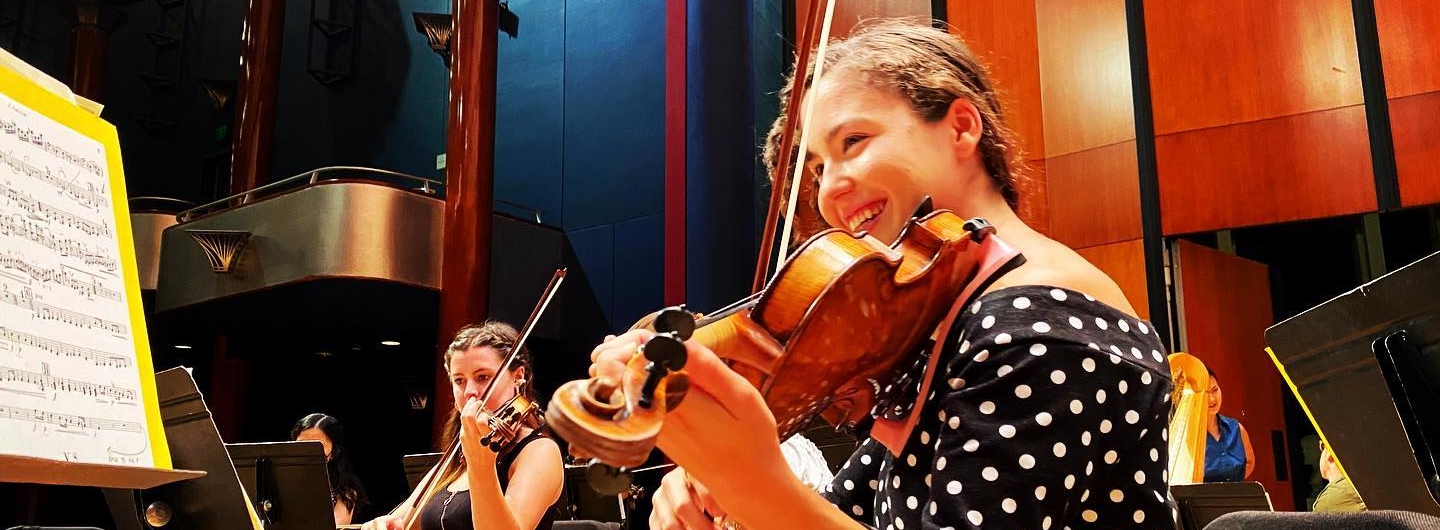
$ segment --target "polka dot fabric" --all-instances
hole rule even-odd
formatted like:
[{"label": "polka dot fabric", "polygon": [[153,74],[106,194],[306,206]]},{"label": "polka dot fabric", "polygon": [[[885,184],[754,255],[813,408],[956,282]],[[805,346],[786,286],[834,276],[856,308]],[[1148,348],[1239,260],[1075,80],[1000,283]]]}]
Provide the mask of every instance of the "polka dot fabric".
[{"label": "polka dot fabric", "polygon": [[938,367],[917,426],[897,459],[874,439],[864,441],[827,489],[826,497],[861,523],[884,530],[969,528],[1006,529],[1175,528],[1173,513],[1166,494],[1168,395],[1172,388],[1165,349],[1151,325],[1075,291],[1041,286],[1019,286],[988,293],[963,311]]}]

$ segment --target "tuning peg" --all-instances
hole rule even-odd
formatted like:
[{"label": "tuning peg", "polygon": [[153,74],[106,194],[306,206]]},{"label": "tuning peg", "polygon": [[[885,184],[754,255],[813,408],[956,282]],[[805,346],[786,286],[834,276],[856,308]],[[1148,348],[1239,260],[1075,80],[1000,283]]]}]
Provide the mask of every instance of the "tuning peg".
[{"label": "tuning peg", "polygon": [[653,325],[657,332],[664,333],[673,333],[682,341],[689,340],[696,328],[694,315],[681,306],[675,306],[662,310],[656,317]]}]

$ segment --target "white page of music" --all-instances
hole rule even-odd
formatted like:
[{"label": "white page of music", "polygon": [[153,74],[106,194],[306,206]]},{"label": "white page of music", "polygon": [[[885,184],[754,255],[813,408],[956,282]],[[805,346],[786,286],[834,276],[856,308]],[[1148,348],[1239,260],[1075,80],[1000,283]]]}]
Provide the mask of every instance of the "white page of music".
[{"label": "white page of music", "polygon": [[101,143],[70,129],[0,93],[0,453],[79,462],[150,466],[154,464],[147,434],[135,348],[122,273],[105,152]]}]

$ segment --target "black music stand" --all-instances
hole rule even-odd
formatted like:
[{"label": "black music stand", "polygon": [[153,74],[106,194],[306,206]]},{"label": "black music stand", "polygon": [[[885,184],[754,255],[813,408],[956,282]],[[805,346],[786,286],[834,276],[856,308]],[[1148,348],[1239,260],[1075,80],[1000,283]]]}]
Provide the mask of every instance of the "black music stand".
[{"label": "black music stand", "polygon": [[206,475],[200,478],[142,490],[104,489],[105,498],[114,518],[117,530],[146,530],[146,511],[162,506],[168,508],[171,516],[163,530],[253,530],[240,482],[208,410],[190,374],[181,367],[156,373],[157,394],[174,467],[205,471]]},{"label": "black music stand", "polygon": [[439,463],[442,453],[422,453],[424,454],[403,455],[402,460],[408,486],[408,491],[414,491],[419,485],[428,471]]},{"label": "black music stand", "polygon": [[1403,510],[1440,516],[1440,469],[1436,469],[1440,441],[1440,319],[1440,253],[1436,253],[1267,329],[1267,342],[1288,373],[1367,506],[1376,510]]},{"label": "black music stand", "polygon": [[1268,495],[1261,484],[1257,482],[1238,482],[1234,483],[1208,483],[1171,486],[1170,492],[1177,504],[1180,528],[1184,530],[1202,530],[1212,521],[1226,514],[1239,511],[1271,511],[1272,507]]},{"label": "black music stand", "polygon": [[329,489],[328,474],[322,444],[314,441],[281,442],[226,445],[241,483],[247,492],[267,530],[332,530],[335,524]]}]

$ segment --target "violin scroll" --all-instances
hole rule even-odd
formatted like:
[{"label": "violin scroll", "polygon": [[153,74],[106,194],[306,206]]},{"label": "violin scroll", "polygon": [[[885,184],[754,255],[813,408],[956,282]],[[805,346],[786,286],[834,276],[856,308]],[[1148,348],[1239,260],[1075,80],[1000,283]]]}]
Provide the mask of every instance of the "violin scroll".
[{"label": "violin scroll", "polygon": [[481,444],[497,452],[513,443],[526,428],[537,429],[545,424],[544,413],[536,403],[521,394],[517,395],[503,405],[487,419],[487,424],[491,432],[480,439]]}]

